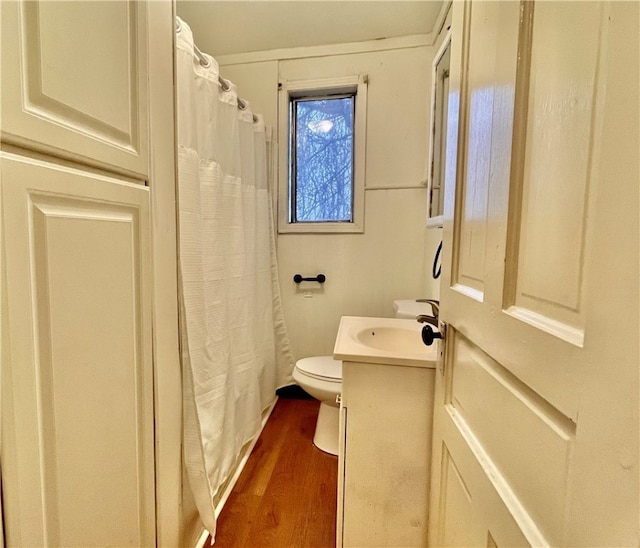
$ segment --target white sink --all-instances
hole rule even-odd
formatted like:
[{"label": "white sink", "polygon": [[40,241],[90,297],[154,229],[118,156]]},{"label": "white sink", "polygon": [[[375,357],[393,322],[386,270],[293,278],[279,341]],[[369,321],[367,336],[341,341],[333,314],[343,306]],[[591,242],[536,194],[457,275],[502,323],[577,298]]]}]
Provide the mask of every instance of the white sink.
[{"label": "white sink", "polygon": [[334,358],[346,361],[420,367],[434,367],[438,356],[439,348],[439,341],[428,347],[422,341],[421,334],[422,324],[410,319],[382,318],[342,316],[334,349]]},{"label": "white sink", "polygon": [[414,329],[409,329],[402,326],[368,326],[357,332],[356,337],[358,341],[367,346],[380,350],[402,354],[408,351],[412,353],[426,351],[426,348],[421,338],[421,334]]}]

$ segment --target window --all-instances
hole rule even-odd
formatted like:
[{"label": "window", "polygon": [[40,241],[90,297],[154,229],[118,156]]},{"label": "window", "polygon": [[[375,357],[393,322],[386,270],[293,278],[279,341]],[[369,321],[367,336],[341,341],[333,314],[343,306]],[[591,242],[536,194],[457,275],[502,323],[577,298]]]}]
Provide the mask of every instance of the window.
[{"label": "window", "polygon": [[285,82],[281,86],[280,137],[280,167],[279,232],[363,232],[365,119],[366,105],[366,76],[321,81]]},{"label": "window", "polygon": [[291,222],[351,222],[353,218],[353,151],[355,94],[344,96],[330,96],[320,99],[300,98],[291,100],[290,154],[289,192],[291,196],[289,217]]}]

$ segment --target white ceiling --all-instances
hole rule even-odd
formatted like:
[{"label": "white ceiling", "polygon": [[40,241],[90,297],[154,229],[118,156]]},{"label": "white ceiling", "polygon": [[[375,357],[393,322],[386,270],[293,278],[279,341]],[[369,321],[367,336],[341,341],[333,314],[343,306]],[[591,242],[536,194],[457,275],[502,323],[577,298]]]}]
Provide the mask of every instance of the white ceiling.
[{"label": "white ceiling", "polygon": [[208,53],[215,56],[237,53],[296,47],[334,44],[426,33],[431,32],[443,4],[443,0],[383,1],[357,0],[353,1],[317,0],[266,1],[218,0],[177,0],[177,13],[193,30],[195,42]]}]

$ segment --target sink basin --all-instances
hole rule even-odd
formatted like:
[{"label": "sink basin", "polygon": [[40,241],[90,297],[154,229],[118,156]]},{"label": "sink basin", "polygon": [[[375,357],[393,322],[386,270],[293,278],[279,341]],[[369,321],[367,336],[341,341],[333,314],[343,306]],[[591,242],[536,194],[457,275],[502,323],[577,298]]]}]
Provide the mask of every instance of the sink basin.
[{"label": "sink basin", "polygon": [[358,341],[365,345],[381,350],[389,352],[405,353],[426,352],[427,348],[422,341],[420,331],[403,327],[369,326],[357,332],[355,336]]},{"label": "sink basin", "polygon": [[439,342],[431,346],[427,346],[422,342],[421,333],[422,325],[410,319],[342,316],[334,349],[334,358],[345,361],[367,363],[433,368],[437,362],[440,346]]}]

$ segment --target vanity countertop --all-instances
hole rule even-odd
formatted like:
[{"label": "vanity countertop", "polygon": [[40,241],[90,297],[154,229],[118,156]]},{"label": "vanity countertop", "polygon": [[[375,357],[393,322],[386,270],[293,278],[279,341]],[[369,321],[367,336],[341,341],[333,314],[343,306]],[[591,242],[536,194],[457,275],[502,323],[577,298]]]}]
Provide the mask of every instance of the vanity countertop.
[{"label": "vanity countertop", "polygon": [[422,325],[415,320],[409,319],[344,316],[341,319],[334,348],[334,358],[343,361],[428,368],[435,368],[440,346],[438,340],[431,346],[424,345],[421,336]]}]

